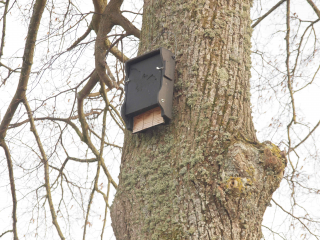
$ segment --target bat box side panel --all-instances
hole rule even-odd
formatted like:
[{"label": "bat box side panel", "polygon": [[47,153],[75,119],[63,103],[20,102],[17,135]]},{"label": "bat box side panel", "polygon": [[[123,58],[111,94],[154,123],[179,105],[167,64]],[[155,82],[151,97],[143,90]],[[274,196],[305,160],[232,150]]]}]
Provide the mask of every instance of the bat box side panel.
[{"label": "bat box side panel", "polygon": [[121,116],[123,119],[125,123],[127,129],[131,131],[132,131],[133,127],[133,118],[129,116],[126,115],[126,108],[127,96],[128,88],[126,82],[128,81],[129,69],[128,64],[128,60],[125,65],[125,81],[124,90],[125,92],[124,97],[124,101],[122,106],[121,107]]},{"label": "bat box side panel", "polygon": [[172,118],[172,109],[173,95],[173,91],[175,64],[174,56],[171,51],[168,50],[163,48],[160,48],[162,58],[163,66],[164,64],[162,83],[161,81],[161,86],[160,90],[158,94],[158,100],[162,110],[162,117],[164,117],[166,121],[166,122],[170,119]]},{"label": "bat box side panel", "polygon": [[173,92],[173,80],[169,80],[168,78],[164,77],[163,77],[161,90],[159,92],[159,96],[158,94],[159,100],[159,105],[161,106],[162,112],[162,117],[163,117],[167,120],[171,119],[172,117],[172,110]]},{"label": "bat box side panel", "polygon": [[171,51],[168,50],[164,48],[160,48],[162,59],[164,66],[164,76],[169,79],[172,80],[174,80],[175,64],[174,56]]},{"label": "bat box side panel", "polygon": [[142,112],[150,109],[158,105],[158,100],[157,96],[161,86],[161,77],[162,79],[161,69],[163,64],[160,54],[152,56],[133,63],[128,66],[128,80],[126,90],[126,115],[135,115]]}]

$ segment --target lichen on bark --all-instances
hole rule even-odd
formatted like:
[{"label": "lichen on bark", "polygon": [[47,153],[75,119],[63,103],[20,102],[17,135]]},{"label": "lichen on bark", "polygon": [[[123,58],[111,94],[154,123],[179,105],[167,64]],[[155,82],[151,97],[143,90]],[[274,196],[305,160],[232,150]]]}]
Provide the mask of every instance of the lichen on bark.
[{"label": "lichen on bark", "polygon": [[246,0],[240,1],[212,0],[190,1],[183,0],[169,1],[157,1],[145,0],[143,22],[139,54],[161,46],[170,49],[176,55],[176,64],[173,118],[169,125],[158,126],[137,134],[126,132],[122,156],[118,190],[111,208],[112,225],[117,239],[251,239],[260,239],[262,217],[273,193],[279,185],[286,162],[277,147],[269,142],[258,143],[252,121],[250,103],[250,73],[251,23],[249,9],[251,1]]}]

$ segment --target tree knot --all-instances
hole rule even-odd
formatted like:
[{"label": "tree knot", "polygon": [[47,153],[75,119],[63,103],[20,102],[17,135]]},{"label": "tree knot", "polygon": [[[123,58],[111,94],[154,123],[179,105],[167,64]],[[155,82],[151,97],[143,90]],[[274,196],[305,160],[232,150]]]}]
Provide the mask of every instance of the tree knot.
[{"label": "tree knot", "polygon": [[285,155],[285,154],[282,150],[282,153],[279,148],[275,145],[274,144],[270,144],[270,147],[265,147],[264,152],[264,169],[268,171],[271,171],[275,173],[275,175],[282,173],[283,173],[285,166],[286,168],[287,161]]}]

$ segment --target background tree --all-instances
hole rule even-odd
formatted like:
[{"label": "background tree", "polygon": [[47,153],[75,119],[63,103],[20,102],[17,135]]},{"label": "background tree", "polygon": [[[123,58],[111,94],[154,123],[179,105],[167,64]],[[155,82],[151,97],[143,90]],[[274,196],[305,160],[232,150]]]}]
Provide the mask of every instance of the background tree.
[{"label": "background tree", "polygon": [[[3,2],[1,51],[1,102],[0,144],[4,151],[1,157],[1,194],[7,191],[11,199],[3,200],[1,215],[6,216],[10,205],[12,223],[1,217],[0,238],[28,238],[79,239],[79,228],[83,238],[106,238],[105,228],[110,232],[106,224],[111,199],[117,189],[116,196],[111,208],[112,225],[117,239],[262,239],[261,227],[267,237],[269,233],[280,239],[292,239],[296,236],[306,239],[319,239],[319,218],[311,201],[318,201],[317,169],[318,149],[316,130],[319,124],[319,116],[314,111],[308,117],[307,106],[316,102],[313,95],[318,89],[318,31],[316,27],[320,17],[318,2],[309,0],[292,3],[288,1],[273,2],[231,1],[145,1],[132,3],[119,0],[104,1],[94,0],[91,8],[78,1],[50,1],[38,0],[27,3],[16,0]],[[174,99],[174,117],[170,125],[159,126],[134,135],[125,130],[119,111],[123,96],[123,63],[130,58],[161,46],[169,49],[176,55],[176,65]],[[261,226],[263,215],[270,201],[286,220],[280,229],[277,221]],[[251,115],[252,110],[262,129],[257,138]],[[270,199],[284,177],[279,193],[275,199]],[[20,31],[14,31],[13,19],[18,19]],[[252,18],[258,17],[253,23],[250,19],[250,8],[253,3]],[[121,175],[117,178],[121,153]],[[125,136],[124,147],[121,151],[123,131]],[[254,28],[253,46],[250,39]],[[142,29],[140,25],[143,11]]]}]

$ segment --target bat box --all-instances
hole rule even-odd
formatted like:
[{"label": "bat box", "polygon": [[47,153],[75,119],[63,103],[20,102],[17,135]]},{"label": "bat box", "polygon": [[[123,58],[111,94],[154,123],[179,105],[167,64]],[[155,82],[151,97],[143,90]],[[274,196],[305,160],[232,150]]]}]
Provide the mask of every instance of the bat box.
[{"label": "bat box", "polygon": [[129,60],[125,64],[125,71],[126,75],[125,80],[125,98],[121,110],[121,114],[126,124],[126,128],[134,133],[161,124],[168,123],[172,116],[173,83],[174,79],[175,63],[174,55],[168,50],[164,48],[160,48]]}]

